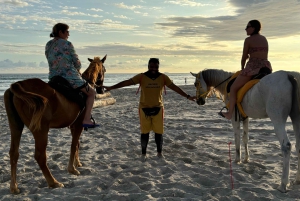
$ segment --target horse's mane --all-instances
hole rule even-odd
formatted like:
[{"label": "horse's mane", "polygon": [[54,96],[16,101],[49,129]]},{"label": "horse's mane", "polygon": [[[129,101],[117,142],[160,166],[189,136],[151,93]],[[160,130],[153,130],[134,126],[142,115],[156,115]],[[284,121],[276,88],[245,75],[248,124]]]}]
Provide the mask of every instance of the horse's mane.
[{"label": "horse's mane", "polygon": [[212,87],[216,86],[218,84],[229,77],[233,75],[233,73],[218,69],[206,69],[202,71],[202,75],[204,80],[207,85],[207,86]]},{"label": "horse's mane", "polygon": [[83,78],[93,84],[95,84],[97,80],[98,74],[103,71],[102,70],[103,66],[99,64],[101,63],[99,62],[103,62],[100,59],[100,57],[94,57],[94,59],[90,64],[88,68],[86,69],[82,75]]},{"label": "horse's mane", "polygon": [[[225,71],[220,69],[206,69],[202,71],[202,76],[205,82],[209,88],[212,88],[218,86],[216,85],[220,85],[218,87],[213,90],[212,90],[210,94],[208,94],[208,97],[213,95],[214,92],[215,96],[224,100],[224,93],[226,90],[226,84],[227,84],[229,80],[227,81],[226,82],[225,80],[230,77],[235,73]],[[224,81],[224,83],[223,84],[219,84]]]}]

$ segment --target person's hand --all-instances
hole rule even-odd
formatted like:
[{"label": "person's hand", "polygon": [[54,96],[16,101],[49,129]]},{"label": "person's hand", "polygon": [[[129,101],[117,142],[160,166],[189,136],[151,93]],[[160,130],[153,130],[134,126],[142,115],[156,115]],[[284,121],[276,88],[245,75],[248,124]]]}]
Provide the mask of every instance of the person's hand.
[{"label": "person's hand", "polygon": [[111,87],[105,86],[102,87],[106,90],[104,91],[107,92],[111,90]]},{"label": "person's hand", "polygon": [[197,97],[196,99],[196,96],[191,96],[187,99],[193,101],[196,101]]}]

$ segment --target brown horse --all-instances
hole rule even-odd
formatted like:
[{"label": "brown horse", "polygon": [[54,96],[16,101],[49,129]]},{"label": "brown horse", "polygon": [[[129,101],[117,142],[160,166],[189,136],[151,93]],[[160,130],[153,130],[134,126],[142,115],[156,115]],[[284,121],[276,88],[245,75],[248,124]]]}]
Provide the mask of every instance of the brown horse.
[{"label": "brown horse", "polygon": [[[64,187],[64,185],[56,180],[52,175],[47,165],[46,149],[48,138],[48,132],[50,128],[58,128],[69,127],[72,135],[72,139],[69,163],[67,168],[68,172],[75,175],[79,175],[81,173],[75,168],[82,166],[79,159],[78,148],[79,150],[79,139],[83,129],[82,124],[85,111],[82,111],[78,104],[67,99],[43,81],[36,78],[15,82],[5,91],[4,98],[5,106],[11,133],[10,161],[11,167],[11,178],[10,189],[11,193],[19,193],[16,176],[16,172],[19,155],[19,150],[20,140],[24,125],[27,126],[34,136],[35,142],[35,152],[34,156],[50,188]],[[103,64],[106,58],[106,56],[101,60],[97,60],[96,64],[92,62],[86,71],[95,71],[93,75],[101,76],[100,80],[105,77],[100,73],[103,73]],[[97,77],[90,76],[90,78],[97,81]],[[90,79],[89,82],[94,83]],[[93,67],[98,66],[98,68]]]}]

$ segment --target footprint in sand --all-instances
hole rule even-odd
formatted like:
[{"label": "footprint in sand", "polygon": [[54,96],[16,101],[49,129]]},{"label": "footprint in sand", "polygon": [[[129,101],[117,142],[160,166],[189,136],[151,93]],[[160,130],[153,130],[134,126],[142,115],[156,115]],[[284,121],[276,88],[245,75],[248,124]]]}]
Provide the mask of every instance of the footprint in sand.
[{"label": "footprint in sand", "polygon": [[80,174],[83,175],[92,175],[93,173],[94,172],[90,169],[80,169]]},{"label": "footprint in sand", "polygon": [[179,158],[179,160],[181,160],[186,163],[191,164],[193,161],[189,158]]},{"label": "footprint in sand", "polygon": [[175,145],[170,146],[175,149],[179,149],[181,146],[177,144],[173,144]]},{"label": "footprint in sand", "polygon": [[63,154],[55,154],[52,156],[52,160],[55,161],[59,158],[63,156]]},{"label": "footprint in sand", "polygon": [[196,147],[192,145],[188,144],[183,144],[183,145],[186,149],[190,149],[193,150],[191,149],[196,149]]}]

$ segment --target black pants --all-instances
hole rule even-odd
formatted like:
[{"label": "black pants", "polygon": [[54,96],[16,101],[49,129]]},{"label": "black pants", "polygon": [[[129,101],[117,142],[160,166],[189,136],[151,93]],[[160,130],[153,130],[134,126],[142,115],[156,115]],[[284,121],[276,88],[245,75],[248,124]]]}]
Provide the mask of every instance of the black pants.
[{"label": "black pants", "polygon": [[[149,133],[145,134],[141,134],[141,140],[142,154],[146,154],[147,147],[149,140]],[[159,134],[155,133],[155,140],[157,147],[157,152],[160,153],[162,152],[163,139],[163,135],[161,134]]]}]

